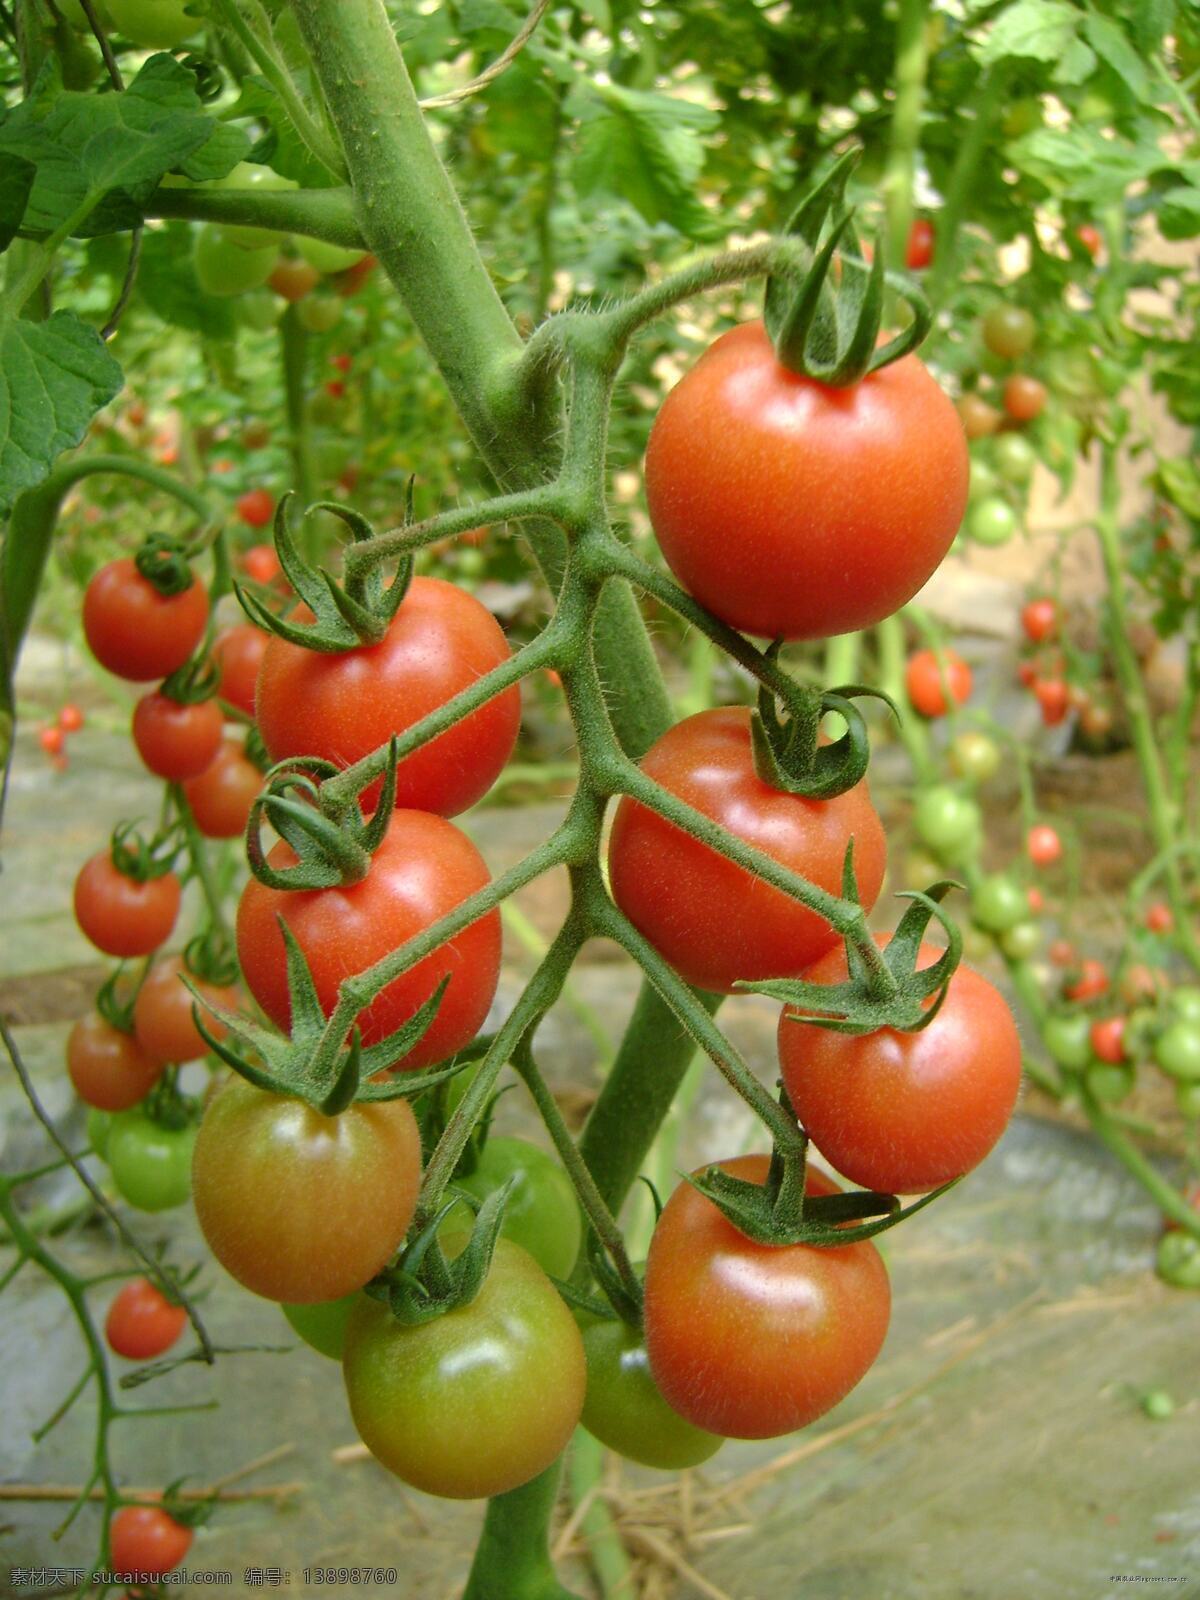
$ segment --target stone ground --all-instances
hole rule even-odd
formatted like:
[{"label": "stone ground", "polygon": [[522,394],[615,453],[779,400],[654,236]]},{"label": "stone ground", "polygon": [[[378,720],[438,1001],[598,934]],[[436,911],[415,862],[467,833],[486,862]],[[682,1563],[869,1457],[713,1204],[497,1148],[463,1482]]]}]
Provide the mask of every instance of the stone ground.
[{"label": "stone ground", "polygon": [[[636,1560],[629,1600],[1011,1600],[1012,1595],[1107,1600],[1154,1582],[1158,1593],[1200,1597],[1200,1324],[1196,1297],[1167,1291],[1149,1271],[1158,1224],[1152,1206],[1090,1139],[1029,1103],[973,1178],[886,1241],[896,1305],[882,1360],[843,1405],[797,1439],[729,1445],[704,1469],[678,1480],[611,1462],[600,1487]],[[407,1492],[356,1448],[337,1367],[301,1346],[288,1357],[262,1352],[224,1355],[213,1370],[189,1366],[127,1396],[133,1404],[218,1403],[216,1408],[115,1430],[115,1461],[122,1482],[154,1487],[182,1475],[202,1487],[270,1457],[236,1489],[282,1491],[229,1502],[197,1537],[188,1566],[233,1572],[222,1593],[260,1592],[244,1577],[246,1567],[283,1567],[293,1593],[313,1590],[305,1566],[396,1567],[396,1600],[452,1600],[463,1578],[480,1510]],[[62,1067],[64,1039],[103,971],[69,914],[74,873],[116,820],[153,804],[111,702],[97,704],[63,774],[52,771],[27,731],[21,739],[6,819],[0,998],[47,1108],[78,1142],[84,1129]],[[83,1365],[80,1335],[61,1292],[28,1265],[0,1299],[0,1594],[8,1567],[86,1563],[96,1545],[95,1512],[53,1541],[63,1503],[11,1498],[13,1485],[78,1485],[91,1461],[92,1403],[85,1397],[39,1447],[29,1435],[57,1406]],[[589,1019],[616,1037],[635,993],[628,966],[595,948],[573,976],[573,997],[544,1029],[542,1055],[566,1106],[582,1112],[600,1077]],[[293,1344],[276,1308],[244,1293],[209,1262],[203,1271],[205,1321],[219,1346]],[[699,1096],[682,1136],[676,1167],[743,1148],[753,1134],[739,1105],[711,1074],[698,1074]],[[496,872],[543,836],[558,802],[477,811],[466,824]],[[523,928],[509,924],[499,1006],[510,1004],[531,961],[528,939],[551,932],[563,885],[549,881],[522,896]],[[0,1169],[11,1172],[42,1160],[44,1146],[11,1072],[0,1077]],[[772,1075],[773,1006],[744,997],[722,1012],[727,1028],[763,1076]],[[205,1255],[190,1208],[155,1218],[130,1217],[140,1236],[185,1263]],[[123,1258],[106,1229],[86,1224],[54,1245],[77,1271],[112,1271]],[[62,662],[36,641],[28,668],[51,704],[63,697]],[[581,1594],[596,1593],[573,1524],[561,1529],[562,1568]],[[1067,762],[1056,780],[1059,805],[1094,796],[1096,762],[1080,777]],[[1168,1421],[1149,1421],[1139,1398],[1165,1388],[1177,1407]],[[885,749],[876,786],[890,825],[904,818],[891,800]],[[502,1120],[517,1128],[527,1121],[515,1094],[504,1098]],[[1119,794],[1129,775],[1115,757],[1105,788]],[[962,577],[998,586],[1016,604],[1002,576]],[[66,1191],[49,1184],[38,1197],[54,1205]]]}]

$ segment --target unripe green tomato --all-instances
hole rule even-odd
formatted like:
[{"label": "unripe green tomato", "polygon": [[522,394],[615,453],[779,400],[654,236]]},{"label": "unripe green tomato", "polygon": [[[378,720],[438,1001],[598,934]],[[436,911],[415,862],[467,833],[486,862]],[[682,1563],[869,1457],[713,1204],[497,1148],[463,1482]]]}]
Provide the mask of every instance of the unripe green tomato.
[{"label": "unripe green tomato", "polygon": [[1091,1061],[1090,1036],[1090,1021],[1086,1014],[1073,1014],[1066,1015],[1052,1015],[1047,1021],[1043,1030],[1044,1043],[1048,1052],[1057,1065],[1067,1070],[1083,1070]]},{"label": "unripe green tomato", "polygon": [[919,838],[941,859],[946,859],[947,852],[960,848],[979,832],[981,825],[981,812],[974,802],[949,786],[937,785],[924,791],[918,798],[914,813],[914,827]]},{"label": "unripe green tomato", "polygon": [[1182,1117],[1190,1121],[1200,1119],[1200,1083],[1177,1081],[1175,1085],[1175,1094],[1177,1109]]},{"label": "unripe green tomato", "polygon": [[1013,101],[1005,112],[1002,124],[1004,137],[1015,140],[1041,126],[1043,119],[1043,110],[1041,100],[1035,96],[1026,96]]},{"label": "unripe green tomato", "polygon": [[985,499],[997,492],[1000,486],[998,474],[991,465],[978,454],[972,454],[970,463],[969,498],[972,503]]},{"label": "unripe green tomato", "polygon": [[268,289],[261,288],[249,291],[238,299],[236,310],[239,320],[246,326],[257,332],[265,332],[277,326],[283,313],[284,303]]},{"label": "unripe green tomato", "polygon": [[1036,335],[1036,324],[1032,313],[1025,308],[1001,302],[990,307],[983,319],[983,338],[988,351],[1004,360],[1015,360],[1027,353],[1032,346]]},{"label": "unripe green tomato", "polygon": [[1001,753],[995,741],[986,734],[975,731],[967,731],[957,736],[952,742],[948,752],[951,765],[956,774],[964,779],[976,784],[984,783],[994,775],[999,768]]},{"label": "unripe green tomato", "polygon": [[1025,961],[1031,959],[1040,949],[1042,942],[1042,930],[1036,922],[1029,920],[1021,922],[1002,933],[999,941],[1004,954],[1010,959],[1016,961]]},{"label": "unripe green tomato", "polygon": [[1200,986],[1182,985],[1174,988],[1169,995],[1169,1006],[1173,1015],[1182,1020],[1200,1023]]},{"label": "unripe green tomato", "polygon": [[1007,431],[996,438],[993,452],[998,474],[1005,482],[1018,486],[1025,485],[1030,481],[1036,464],[1037,456],[1031,444],[1022,434]]},{"label": "unripe green tomato", "polygon": [[288,1323],[304,1342],[320,1354],[337,1361],[342,1359],[347,1322],[354,1307],[362,1297],[359,1290],[334,1300],[298,1305],[282,1303],[280,1307]]},{"label": "unripe green tomato", "polygon": [[1125,1099],[1134,1087],[1136,1079],[1135,1067],[1128,1063],[1115,1064],[1094,1061],[1086,1070],[1085,1081],[1087,1089],[1094,1098],[1102,1103],[1115,1104]]},{"label": "unripe green tomato", "polygon": [[[79,31],[91,33],[91,26],[80,0],[56,0],[58,9],[70,26]],[[93,5],[98,20],[103,27],[110,29],[113,25],[112,18],[102,0],[93,0]]]},{"label": "unripe green tomato", "polygon": [[106,1158],[108,1141],[113,1121],[113,1114],[96,1108],[89,1108],[86,1119],[86,1134],[91,1149],[101,1160]]},{"label": "unripe green tomato", "polygon": [[255,250],[246,250],[228,242],[221,229],[205,224],[198,229],[193,256],[198,281],[203,292],[216,296],[233,296],[261,287],[271,274],[278,254],[276,246]]},{"label": "unripe green tomato", "polygon": [[1200,1023],[1180,1019],[1171,1023],[1159,1036],[1154,1045],[1154,1054],[1156,1062],[1163,1072],[1174,1078],[1189,1082],[1200,1082]]},{"label": "unripe green tomato", "polygon": [[1015,880],[1003,874],[995,874],[983,879],[971,896],[971,915],[977,925],[992,933],[1002,933],[1027,919],[1028,901],[1025,892]]},{"label": "unripe green tomato", "polygon": [[[455,1185],[482,1201],[511,1179],[515,1180],[505,1208],[501,1235],[526,1250],[549,1276],[565,1279],[571,1275],[582,1241],[581,1211],[571,1182],[562,1166],[541,1148],[523,1139],[489,1136],[474,1171],[466,1177],[456,1177]],[[469,1231],[474,1217],[465,1202],[449,1214],[442,1227],[450,1234]]]},{"label": "unripe green tomato", "polygon": [[1174,1287],[1194,1289],[1200,1287],[1200,1241],[1180,1228],[1164,1234],[1159,1242],[1156,1260],[1156,1271],[1163,1280]]},{"label": "unripe green tomato", "polygon": [[336,326],[342,315],[344,301],[336,295],[314,293],[307,296],[296,305],[297,319],[307,331],[317,334],[326,333]]},{"label": "unripe green tomato", "polygon": [[140,1210],[155,1212],[185,1204],[191,1193],[191,1159],[197,1131],[194,1124],[177,1129],[165,1127],[136,1108],[116,1115],[109,1134],[106,1156],[116,1189],[129,1204]]},{"label": "unripe green tomato", "polygon": [[1142,1398],[1142,1408],[1145,1415],[1152,1420],[1166,1420],[1173,1415],[1175,1408],[1173,1400],[1167,1391],[1161,1388],[1148,1391]]},{"label": "unripe green tomato", "polygon": [[486,557],[481,550],[467,548],[458,552],[456,560],[456,573],[459,577],[468,578],[476,578],[482,575],[486,566]]},{"label": "unripe green tomato", "polygon": [[1011,506],[1004,500],[998,497],[989,497],[969,506],[965,526],[968,537],[977,543],[990,547],[1002,546],[1010,540],[1018,528],[1018,518]]},{"label": "unripe green tomato", "polygon": [[344,247],[299,234],[294,241],[302,258],[324,275],[330,275],[346,270],[360,261],[367,252],[363,250]]},{"label": "unripe green tomato", "polygon": [[122,36],[145,48],[172,49],[193,37],[203,24],[202,17],[186,14],[187,0],[105,0],[115,28]]},{"label": "unripe green tomato", "polygon": [[725,1439],[695,1426],[670,1408],[651,1376],[643,1334],[620,1321],[592,1322],[582,1333],[587,1366],[587,1387],[581,1422],[597,1440],[624,1457],[650,1467],[673,1471],[694,1467],[714,1455]]},{"label": "unripe green tomato", "polygon": [[[278,192],[298,189],[298,183],[259,163],[240,162],[224,177],[205,186],[217,189],[256,190],[263,192]],[[222,232],[230,242],[244,249],[261,249],[271,245],[278,249],[288,236],[279,230],[247,224],[221,224]]]}]

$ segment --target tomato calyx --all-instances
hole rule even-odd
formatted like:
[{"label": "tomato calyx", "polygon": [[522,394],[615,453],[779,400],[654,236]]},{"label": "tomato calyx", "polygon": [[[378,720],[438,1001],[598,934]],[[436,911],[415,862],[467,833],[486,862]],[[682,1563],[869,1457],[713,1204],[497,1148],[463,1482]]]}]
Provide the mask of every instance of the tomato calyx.
[{"label": "tomato calyx", "polygon": [[[750,719],[754,767],[759,778],[774,789],[809,799],[824,800],[839,796],[854,787],[865,775],[870,759],[869,735],[861,712],[851,703],[852,697],[871,695],[884,700],[895,713],[897,708],[883,691],[856,684],[822,691],[809,686],[792,684],[785,698],[786,719],[781,719],[775,707],[780,690],[760,685],[756,714]],[[837,739],[823,746],[818,742],[822,717],[831,712],[841,715],[847,730]],[[772,662],[779,653],[781,641],[775,641],[765,654]]]},{"label": "tomato calyx", "polygon": [[134,556],[134,563],[138,573],[166,598],[183,593],[193,585],[195,578],[187,558],[186,548],[182,542],[167,535],[156,534],[148,536]]},{"label": "tomato calyx", "polygon": [[[414,568],[412,555],[402,560],[386,587],[379,567],[339,582],[326,570],[309,564],[301,557],[292,533],[292,493],[282,497],[275,511],[274,530],[275,545],[284,574],[314,619],[310,624],[274,614],[254,592],[240,584],[233,585],[240,603],[253,623],[299,647],[332,654],[382,642],[409,588]],[[323,510],[341,519],[356,542],[376,538],[375,529],[365,517],[340,502],[320,501],[309,507],[307,514]],[[410,481],[404,524],[412,522],[412,486]]]},{"label": "tomato calyx", "polygon": [[147,842],[139,832],[135,821],[119,823],[111,835],[110,852],[112,862],[117,871],[136,882],[143,883],[170,873],[180,852],[176,828],[172,827],[157,833]]},{"label": "tomato calyx", "polygon": [[95,1010],[112,1028],[131,1036],[134,1032],[133,1010],[136,997],[136,986],[131,988],[119,966],[102,984],[95,997]]},{"label": "tomato calyx", "polygon": [[[506,1204],[516,1182],[515,1175],[481,1201],[464,1190],[449,1199],[407,1245],[397,1261],[364,1287],[365,1294],[386,1304],[396,1320],[407,1326],[419,1326],[471,1303],[487,1279],[503,1223]],[[448,1261],[438,1237],[445,1219],[464,1201],[476,1211],[475,1222],[463,1248]]]},{"label": "tomato calyx", "polygon": [[[368,822],[357,803],[335,820],[322,809],[319,780],[334,776],[339,769],[321,758],[309,757],[283,761],[270,770],[268,785],[252,803],[247,829],[247,856],[252,875],[267,887],[285,891],[314,890],[358,882],[365,878],[393,815],[397,777],[397,740],[392,736],[378,805]],[[261,838],[263,817],[296,854],[297,864],[281,869],[271,866]]]},{"label": "tomato calyx", "polygon": [[154,692],[180,705],[200,704],[216,695],[220,679],[220,671],[217,663],[207,652],[206,646],[199,654],[188,661],[162,681]]},{"label": "tomato calyx", "polygon": [[[805,265],[797,283],[796,274],[773,274],[767,281],[763,319],[782,366],[829,387],[847,387],[916,349],[931,327],[932,315],[926,298],[911,277],[885,270],[881,238],[875,237],[872,261],[866,261],[854,222],[854,208],[845,206],[846,182],[861,156],[861,146],[844,154],[795,211],[784,232],[803,241]],[[909,307],[912,321],[901,333],[881,345],[879,341],[886,289],[892,289]]]},{"label": "tomato calyx", "polygon": [[221,987],[227,987],[237,982],[240,972],[232,941],[223,931],[210,926],[189,941],[183,951],[184,971],[199,980]]}]

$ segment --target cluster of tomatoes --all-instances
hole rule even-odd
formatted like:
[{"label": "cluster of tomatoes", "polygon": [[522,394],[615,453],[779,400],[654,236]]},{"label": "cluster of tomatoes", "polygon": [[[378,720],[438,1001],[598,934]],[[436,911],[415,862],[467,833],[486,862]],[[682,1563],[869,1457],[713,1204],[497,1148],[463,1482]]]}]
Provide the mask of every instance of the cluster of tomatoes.
[{"label": "cluster of tomatoes", "polygon": [[60,709],[54,721],[43,726],[38,733],[39,746],[58,770],[65,771],[68,765],[67,744],[68,736],[83,729],[85,720],[83,710],[73,702],[66,702]]},{"label": "cluster of tomatoes", "polygon": [[1030,353],[1036,337],[1036,322],[1027,309],[1001,302],[989,308],[981,323],[982,344],[989,355],[1009,368],[991,399],[981,388],[968,389],[958,400],[958,411],[969,441],[984,441],[973,451],[971,497],[963,534],[973,542],[987,546],[1005,545],[1020,527],[1024,500],[1036,463],[1036,454],[1023,430],[1041,415],[1048,397],[1045,385],[1036,377],[1012,366]]}]

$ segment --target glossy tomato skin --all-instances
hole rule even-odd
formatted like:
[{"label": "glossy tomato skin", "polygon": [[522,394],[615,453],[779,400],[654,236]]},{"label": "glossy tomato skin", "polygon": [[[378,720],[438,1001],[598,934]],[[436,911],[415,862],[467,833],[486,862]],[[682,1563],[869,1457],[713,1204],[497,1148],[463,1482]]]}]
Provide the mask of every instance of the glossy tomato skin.
[{"label": "glossy tomato skin", "polygon": [[[1016,1101],[1021,1079],[1021,1042],[1008,1006],[990,983],[962,963],[951,978],[947,996],[933,1022],[921,1031],[904,1033],[886,1028],[858,1037],[791,1020],[796,1011],[785,1008],[780,1018],[778,1041],[783,1080],[797,1117],[827,1160],[856,1185],[895,1194],[923,1193],[970,1171],[989,1153],[1005,1129]],[[820,985],[846,980],[845,949],[837,950],[810,969],[805,978]],[[923,945],[919,965],[931,965],[941,952]]]},{"label": "glossy tomato skin", "polygon": [[[442,579],[415,577],[381,644],[333,654],[311,651],[274,637],[269,643],[258,679],[257,716],[264,741],[274,760],[305,754],[322,756],[341,766],[349,765],[426,716],[508,658],[511,652],[500,626],[473,596]],[[487,792],[511,755],[520,723],[520,692],[513,686],[399,764],[396,804],[453,816],[466,809]],[[368,809],[379,796],[376,785],[363,796]]]},{"label": "glossy tomato skin", "polygon": [[[574,1267],[583,1236],[578,1199],[565,1170],[554,1158],[527,1140],[490,1135],[471,1175],[455,1178],[455,1184],[481,1201],[510,1180],[515,1180],[505,1210],[501,1234],[526,1250],[549,1276],[568,1279]],[[447,1217],[447,1231],[469,1229],[472,1219],[465,1204]]]},{"label": "glossy tomato skin", "polygon": [[1059,609],[1057,603],[1051,598],[1043,596],[1032,600],[1026,604],[1021,613],[1022,625],[1027,637],[1034,643],[1048,642],[1056,637],[1059,629]]},{"label": "glossy tomato skin", "polygon": [[193,1530],[176,1522],[162,1507],[143,1505],[124,1506],[115,1514],[110,1525],[110,1565],[113,1572],[127,1581],[163,1575],[171,1571],[183,1561],[192,1544]]},{"label": "glossy tomato skin", "polygon": [[193,1194],[198,1222],[215,1257],[240,1284],[265,1298],[302,1305],[331,1300],[359,1289],[385,1265],[401,1241],[415,1210],[421,1172],[420,1140],[415,1118],[406,1099],[358,1104],[331,1118],[295,1098],[266,1092],[234,1076],[208,1105],[196,1142],[193,1163]]},{"label": "glossy tomato skin", "polygon": [[[689,983],[716,992],[732,993],[735,981],[795,975],[833,944],[837,935],[823,919],[626,797],[617,808],[608,854],[615,901],[639,930]],[[641,763],[643,771],[666,789],[749,843],[832,893],[839,894],[846,843],[854,839],[854,861],[862,903],[869,910],[879,893],[886,864],[886,840],[864,782],[830,801],[811,801],[775,790],[758,777],[753,767],[750,712],[742,707],[704,711],[682,721],[656,741]]]},{"label": "glossy tomato skin", "polygon": [[248,623],[231,626],[216,637],[212,648],[212,655],[219,672],[217,695],[250,717],[254,717],[257,677],[269,638],[264,630]]},{"label": "glossy tomato skin", "polygon": [[265,779],[258,767],[245,755],[242,746],[232,741],[224,740],[212,762],[201,774],[183,783],[184,794],[198,828],[206,838],[235,838],[245,833],[253,803],[263,786]]},{"label": "glossy tomato skin", "polygon": [[103,953],[116,957],[126,958],[151,954],[170,936],[177,917],[181,898],[181,884],[172,872],[140,882],[117,870],[107,849],[89,859],[78,874],[74,889],[74,913],[81,931]]},{"label": "glossy tomato skin", "polygon": [[943,559],[961,523],[967,497],[969,462],[963,428],[951,403],[915,355],[902,358],[847,389],[832,389],[790,372],[779,363],[761,322],[740,325],[718,339],[668,396],[653,425],[644,468],[650,517],[664,555],[679,581],[705,606],[734,627],[765,637],[816,638],[862,629],[894,612],[915,594]]},{"label": "glossy tomato skin", "polygon": [[135,1109],[120,1114],[114,1121],[109,1133],[106,1155],[116,1189],[131,1206],[149,1212],[171,1209],[185,1203],[191,1191],[190,1167],[195,1134],[195,1127],[167,1128]]},{"label": "glossy tomato skin", "polygon": [[[945,715],[948,709],[947,688],[951,702],[961,706],[970,696],[972,685],[972,674],[969,666],[955,651],[943,650],[941,663],[932,648],[915,652],[909,659],[906,669],[906,690],[914,709],[927,719]],[[943,688],[943,667],[945,684]]]},{"label": "glossy tomato skin", "polygon": [[1057,830],[1048,824],[1037,824],[1029,829],[1026,840],[1026,847],[1029,858],[1034,865],[1039,867],[1052,865],[1063,857],[1063,845]]},{"label": "glossy tomato skin", "polygon": [[[134,1003],[134,1029],[137,1040],[147,1057],[161,1065],[179,1064],[202,1058],[210,1049],[196,1028],[192,1014],[193,996],[180,978],[185,969],[181,958],[173,957],[154,966],[141,985]],[[235,1009],[238,1002],[237,986],[215,984],[200,980],[189,974],[197,989],[207,998],[223,1008]],[[227,1030],[216,1017],[205,1011],[204,1024],[215,1037],[222,1038]]]},{"label": "glossy tomato skin", "polygon": [[579,1328],[544,1273],[520,1247],[500,1238],[487,1279],[471,1303],[414,1328],[398,1323],[384,1304],[364,1298],[351,1315],[346,1333],[343,1367],[351,1412],[361,1438],[383,1465],[413,1487],[448,1498],[480,1498],[508,1492],[544,1471],[564,1449],[580,1417],[587,1380]]},{"label": "glossy tomato skin", "polygon": [[265,488],[254,488],[243,493],[236,501],[236,510],[240,520],[250,527],[258,528],[269,525],[274,515],[275,501],[274,496]]},{"label": "glossy tomato skin", "polygon": [[1013,374],[1006,381],[1003,392],[1004,407],[1009,416],[1019,422],[1033,421],[1042,412],[1046,399],[1046,388],[1040,381],[1026,374]]},{"label": "glossy tomato skin", "polygon": [[82,617],[85,636],[95,658],[111,673],[131,681],[146,681],[167,677],[187,661],[201,639],[208,616],[208,597],[204,585],[196,576],[188,588],[173,596],[162,595],[137,569],[132,558],[121,558],[100,569],[89,582],[84,596]]},{"label": "glossy tomato skin", "polygon": [[[645,1334],[651,1372],[668,1405],[700,1429],[734,1438],[772,1438],[807,1425],[839,1402],[863,1377],[882,1348],[890,1313],[890,1288],[882,1259],[870,1240],[829,1248],[800,1245],[776,1247],[755,1243],[740,1233],[686,1181],[671,1195],[652,1236],[645,1277]],[[724,1171],[761,1185],[770,1164],[766,1155],[749,1155],[720,1163]],[[809,1194],[836,1193],[836,1185],[809,1168]]]},{"label": "glossy tomato skin", "polygon": [[183,705],[156,690],[139,699],[132,718],[133,741],[145,765],[151,773],[167,781],[180,782],[197,776],[206,770],[218,753],[222,740],[224,724],[220,708],[215,698]]},{"label": "glossy tomato skin", "polygon": [[906,247],[905,264],[909,270],[924,270],[930,266],[934,257],[935,234],[932,222],[925,218],[916,218],[912,222]]},{"label": "glossy tomato skin", "polygon": [[651,1374],[644,1338],[637,1330],[620,1321],[609,1320],[585,1329],[583,1341],[587,1365],[587,1391],[581,1422],[596,1439],[625,1458],[663,1470],[681,1470],[695,1466],[712,1457],[725,1441],[721,1436],[697,1427],[671,1409],[658,1389]]},{"label": "glossy tomato skin", "polygon": [[106,1340],[115,1353],[129,1360],[146,1361],[165,1353],[178,1339],[188,1320],[183,1307],[168,1300],[157,1287],[145,1278],[136,1278],[125,1284],[110,1305],[105,1324]]},{"label": "glossy tomato skin", "polygon": [[[359,973],[440,918],[490,881],[486,866],[471,841],[451,823],[422,811],[396,811],[366,877],[356,884],[312,891],[278,891],[250,878],[239,902],[236,932],[239,961],[248,987],[267,1015],[283,1029],[290,1024],[285,945],[276,918],[283,917],[307,957],[323,1011],[332,1013],[341,980]],[[449,973],[450,980],[434,1022],[418,1045],[394,1065],[407,1071],[446,1058],[474,1038],[488,1012],[498,982],[501,942],[499,911],[493,909],[390,984],[358,1019],[364,1045],[379,1042],[414,1014]],[[277,869],[295,862],[291,847],[280,841],[267,856]]]},{"label": "glossy tomato skin", "polygon": [[161,1075],[161,1064],[149,1057],[133,1035],[118,1029],[94,1011],[76,1022],[68,1039],[67,1050],[68,1073],[80,1099],[93,1108],[109,1112],[126,1110],[144,1099]]}]

